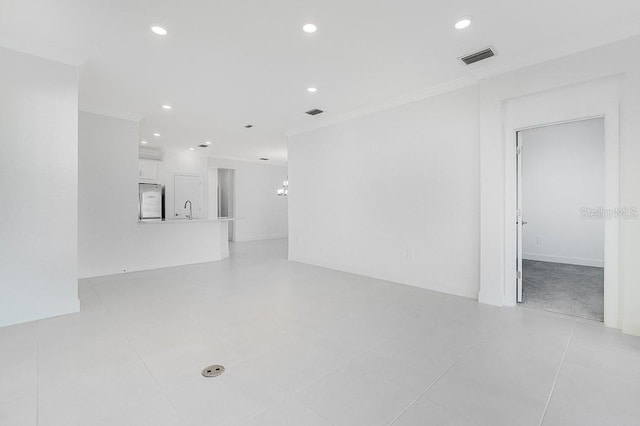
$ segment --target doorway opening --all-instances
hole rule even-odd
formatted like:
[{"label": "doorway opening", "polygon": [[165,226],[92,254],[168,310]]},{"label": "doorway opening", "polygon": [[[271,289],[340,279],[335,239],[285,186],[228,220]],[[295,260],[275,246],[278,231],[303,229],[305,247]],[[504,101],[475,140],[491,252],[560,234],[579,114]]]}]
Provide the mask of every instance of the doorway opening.
[{"label": "doorway opening", "polygon": [[516,225],[517,229],[517,301],[525,306],[604,322],[605,209],[605,118],[592,118],[583,120],[519,130],[516,137],[517,203]]},{"label": "doorway opening", "polygon": [[[217,168],[217,180],[218,184],[217,189],[217,206],[218,210],[217,215],[218,218],[234,218],[235,201],[234,197],[235,191],[235,170],[231,169]],[[229,241],[234,241],[234,221],[228,221],[228,235]]]}]

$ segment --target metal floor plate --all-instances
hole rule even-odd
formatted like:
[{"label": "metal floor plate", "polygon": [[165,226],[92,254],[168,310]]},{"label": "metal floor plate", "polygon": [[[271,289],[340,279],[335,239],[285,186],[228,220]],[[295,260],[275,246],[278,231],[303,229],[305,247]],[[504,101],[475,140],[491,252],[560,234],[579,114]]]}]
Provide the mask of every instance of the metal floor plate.
[{"label": "metal floor plate", "polygon": [[224,366],[220,365],[213,365],[206,367],[201,372],[202,376],[207,377],[216,377],[221,375],[225,370]]}]

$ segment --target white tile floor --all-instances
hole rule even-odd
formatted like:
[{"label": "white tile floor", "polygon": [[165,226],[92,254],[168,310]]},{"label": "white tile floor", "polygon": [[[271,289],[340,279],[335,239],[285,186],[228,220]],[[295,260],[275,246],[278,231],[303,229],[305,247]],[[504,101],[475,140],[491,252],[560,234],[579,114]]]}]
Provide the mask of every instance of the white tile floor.
[{"label": "white tile floor", "polygon": [[[188,425],[478,425],[640,425],[640,339],[624,335],[595,323],[523,308],[494,308],[471,300],[286,261],[286,241],[235,244],[231,259],[220,262],[83,280],[80,284],[81,313],[0,329],[0,426]],[[228,371],[217,379],[204,379],[199,370],[212,363],[223,363]]]}]

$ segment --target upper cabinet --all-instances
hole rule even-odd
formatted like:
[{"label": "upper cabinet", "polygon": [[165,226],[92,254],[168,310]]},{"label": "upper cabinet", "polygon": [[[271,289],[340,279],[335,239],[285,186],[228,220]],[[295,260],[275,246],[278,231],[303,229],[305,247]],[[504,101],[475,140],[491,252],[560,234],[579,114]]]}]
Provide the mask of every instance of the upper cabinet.
[{"label": "upper cabinet", "polygon": [[160,174],[160,161],[156,160],[146,159],[139,159],[139,180],[146,182],[155,182],[159,180]]}]

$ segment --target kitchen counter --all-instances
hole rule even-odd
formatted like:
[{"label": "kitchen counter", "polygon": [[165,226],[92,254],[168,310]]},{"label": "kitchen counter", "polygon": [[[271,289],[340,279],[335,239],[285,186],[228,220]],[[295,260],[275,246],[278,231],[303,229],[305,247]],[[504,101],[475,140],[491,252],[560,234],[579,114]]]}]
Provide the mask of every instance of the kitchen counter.
[{"label": "kitchen counter", "polygon": [[141,225],[150,225],[173,224],[188,224],[210,222],[226,222],[235,221],[237,218],[196,218],[191,220],[187,219],[180,219],[158,220],[153,220],[139,221],[138,223]]},{"label": "kitchen counter", "polygon": [[151,269],[161,267],[216,261],[229,257],[228,227],[230,223],[237,218],[200,218],[198,219],[180,219],[148,221],[139,221],[136,230],[136,238],[141,248],[138,252],[137,262],[144,265],[143,269]]}]

